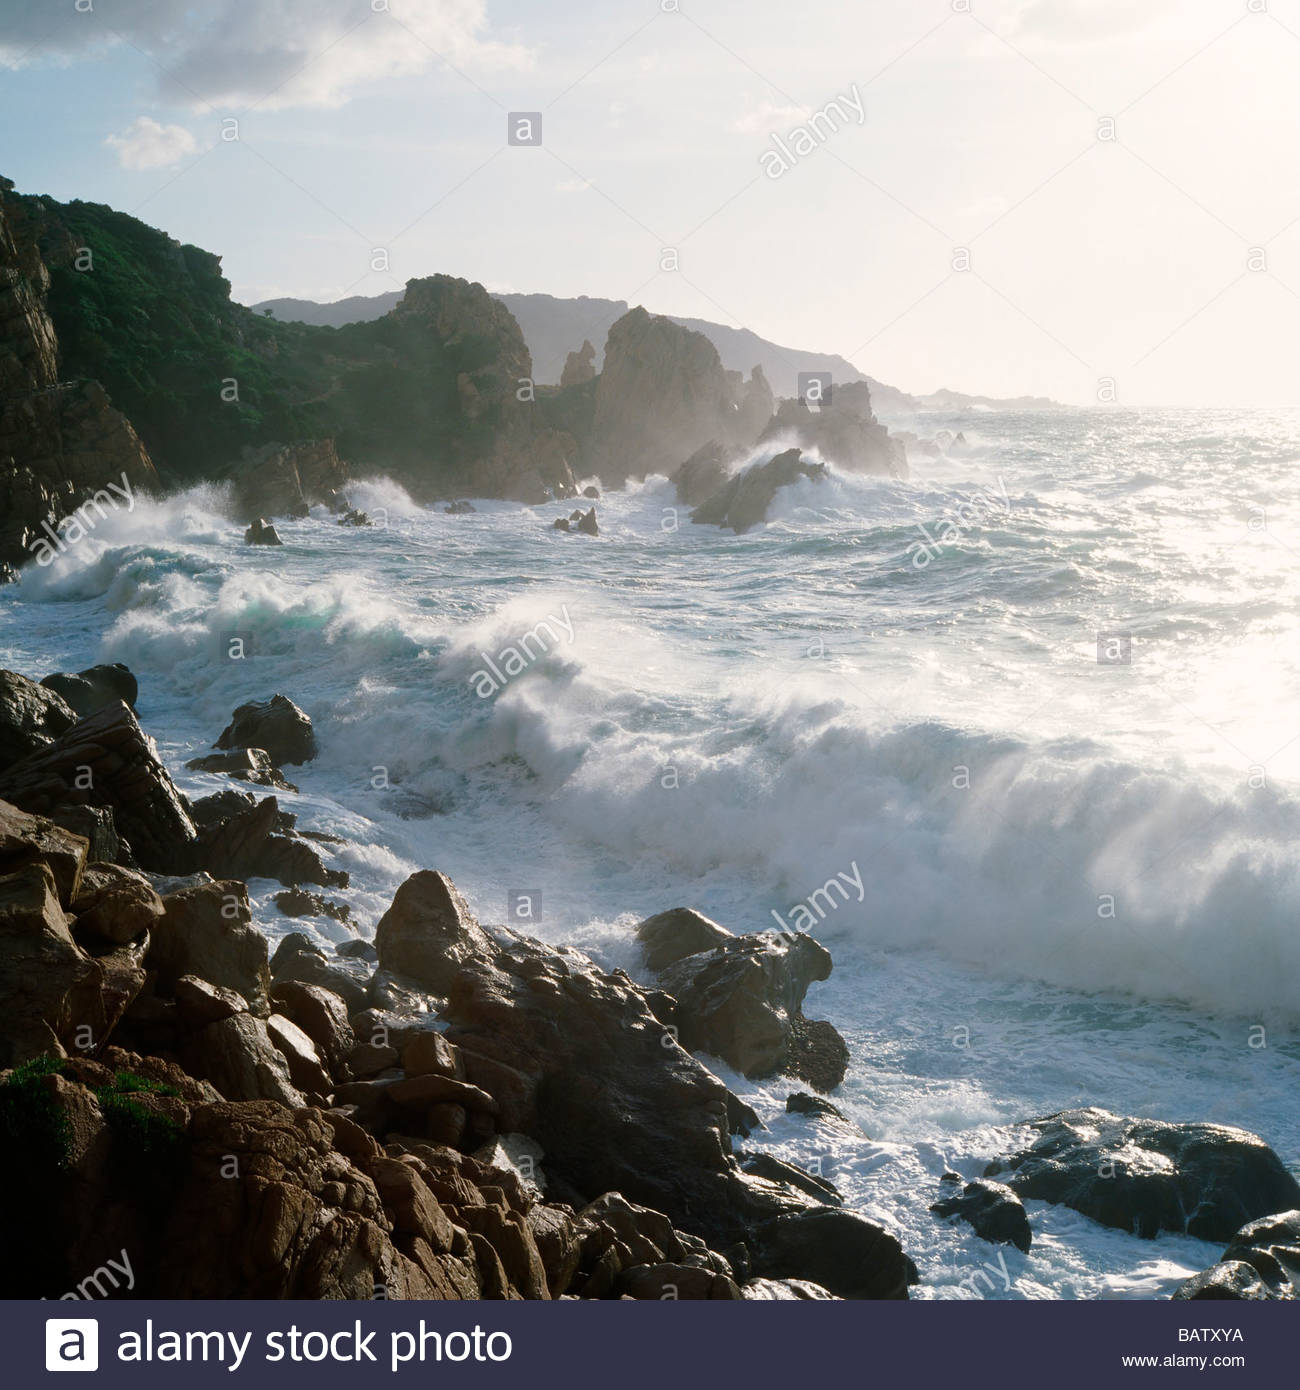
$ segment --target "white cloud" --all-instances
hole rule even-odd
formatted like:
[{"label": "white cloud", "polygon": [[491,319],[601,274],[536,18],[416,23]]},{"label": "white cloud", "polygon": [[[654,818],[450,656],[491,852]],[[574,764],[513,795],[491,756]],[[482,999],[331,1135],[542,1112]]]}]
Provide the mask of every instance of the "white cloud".
[{"label": "white cloud", "polygon": [[765,134],[780,130],[788,130],[802,122],[810,113],[807,107],[763,102],[752,107],[731,123],[730,129],[735,132],[747,134]]},{"label": "white cloud", "polygon": [[79,13],[70,2],[60,7],[51,27],[48,9],[25,0],[0,0],[0,59],[11,64],[29,64],[97,55],[122,40],[144,49],[161,67],[160,88],[167,99],[189,105],[258,103],[264,108],[340,105],[362,84],[419,73],[444,61],[458,68],[518,69],[532,65],[528,49],[489,37],[486,0],[277,0],[253,5],[244,0],[95,0],[94,10]]},{"label": "white cloud", "polygon": [[1011,34],[1055,42],[1102,42],[1119,39],[1157,24],[1176,8],[1175,0],[1143,0],[1140,5],[1131,0],[1023,0],[1011,26]]},{"label": "white cloud", "polygon": [[120,165],[129,170],[139,171],[166,168],[195,152],[197,144],[193,135],[180,125],[164,125],[146,116],[140,116],[122,134],[108,136],[104,143],[116,152]]}]

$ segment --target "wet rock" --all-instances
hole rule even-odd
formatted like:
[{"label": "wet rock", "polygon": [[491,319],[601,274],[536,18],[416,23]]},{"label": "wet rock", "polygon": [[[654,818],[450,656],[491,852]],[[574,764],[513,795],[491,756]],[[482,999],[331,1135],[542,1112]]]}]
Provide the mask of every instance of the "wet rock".
[{"label": "wet rock", "polygon": [[[294,887],[274,895],[273,901],[284,915],[295,918],[305,916],[323,916],[345,924],[351,920],[351,911],[348,906],[328,899],[299,887]],[[359,946],[368,948],[369,942],[349,942],[342,945],[351,948]],[[364,951],[350,950],[345,952],[340,948],[339,953],[366,956]]]},{"label": "wet rock", "polygon": [[600,534],[596,516],[596,511],[593,507],[580,516],[576,523],[576,530],[584,534],[595,536]]},{"label": "wet rock", "polygon": [[1300,1298],[1300,1210],[1289,1210],[1251,1222],[1236,1233],[1217,1264],[1184,1282],[1172,1296],[1177,1300],[1295,1300]]},{"label": "wet rock", "polygon": [[87,934],[118,945],[132,941],[146,932],[165,914],[162,900],[144,875],[114,864],[90,863],[84,869],[77,895],[72,903],[78,935]]},{"label": "wet rock", "polygon": [[317,748],[311,720],[293,701],[281,694],[275,694],[269,700],[241,705],[233,713],[231,722],[221,734],[215,746],[219,749],[255,748],[265,750],[277,766],[296,765],[311,761],[316,756]]},{"label": "wet rock", "polygon": [[336,1076],[342,1075],[357,1044],[357,1038],[349,1021],[346,1005],[341,997],[323,986],[292,980],[276,982],[272,990],[272,998],[277,1010],[289,1018],[310,1037],[327,1065]]},{"label": "wet rock", "polygon": [[187,761],[185,765],[188,770],[212,773],[222,773],[258,785],[295,792],[299,789],[286,781],[280,769],[275,766],[266,750],[252,748],[242,748],[206,755]]},{"label": "wet rock", "polygon": [[227,788],[194,801],[191,805],[191,819],[200,831],[212,829],[232,817],[255,807],[258,803],[253,793],[231,788]]},{"label": "wet rock", "polygon": [[786,1113],[798,1113],[811,1115],[820,1118],[837,1120],[846,1123],[850,1123],[839,1108],[822,1096],[815,1096],[805,1092],[797,1092],[789,1095],[786,1102]]},{"label": "wet rock", "polygon": [[336,957],[332,962],[316,948],[310,946],[284,953],[278,952],[272,975],[276,985],[293,981],[320,986],[338,995],[351,1011],[363,1009],[368,1001],[367,981],[368,969],[365,962]]},{"label": "wet rock", "polygon": [[780,1073],[799,1076],[820,1090],[832,1090],[843,1078],[847,1065],[847,1049],[830,1024],[812,1025],[802,1015],[802,1002],[810,983],[828,978],[833,964],[828,951],[807,934],[763,933],[727,939],[711,949],[678,959],[658,973],[661,984],[677,1001],[676,1018],[683,1047],[717,1056],[747,1076],[755,1079]]},{"label": "wet rock", "polygon": [[370,527],[372,524],[366,512],[355,509],[349,509],[337,522],[338,526],[355,527]]},{"label": "wet rock", "polygon": [[678,468],[673,476],[677,499],[690,507],[700,506],[720,491],[729,480],[732,466],[738,461],[742,451],[721,445],[715,440],[711,440],[700,448]]},{"label": "wet rock", "polygon": [[[967,1222],[981,1238],[992,1243],[1012,1244],[1026,1254],[1031,1249],[1032,1233],[1027,1214],[1019,1197],[1006,1185],[985,1180],[966,1183],[930,1206],[930,1210],[940,1217],[955,1217]],[[954,1189],[961,1182],[955,1183],[944,1183]]]},{"label": "wet rock", "polygon": [[755,1110],[728,1090],[726,1102],[728,1133],[747,1138],[752,1133],[766,1128]]},{"label": "wet rock", "polygon": [[1021,1197],[1068,1205],[1101,1224],[1153,1239],[1161,1231],[1183,1232],[1205,1240],[1227,1240],[1246,1223],[1268,1214],[1300,1206],[1300,1186],[1261,1138],[1242,1130],[1210,1124],[1178,1124],[1126,1118],[1095,1108],[1062,1112],[1028,1123],[1033,1137],[1026,1147],[988,1166],[985,1176],[997,1177]]},{"label": "wet rock", "polygon": [[917,1281],[914,1267],[893,1235],[864,1217],[852,1212],[823,1209],[779,1217],[759,1230],[755,1243],[755,1272],[764,1277],[778,1279],[809,1279],[839,1297],[854,1299],[907,1299],[908,1284]]},{"label": "wet rock", "polygon": [[52,808],[49,818],[62,828],[88,840],[88,861],[121,864],[125,867],[134,867],[134,857],[128,845],[117,833],[114,815],[110,808],[85,805],[65,805]]},{"label": "wet rock", "polygon": [[0,769],[40,749],[47,747],[75,724],[78,715],[57,693],[15,672],[0,669]]},{"label": "wet rock", "polygon": [[[336,945],[336,953],[342,957],[374,963],[378,960],[378,954],[372,943],[364,939],[358,938],[347,941],[341,942]],[[347,912],[346,905],[332,904]]]},{"label": "wet rock", "polygon": [[691,520],[694,524],[709,524],[731,529],[740,535],[766,520],[768,509],[778,490],[805,479],[822,482],[828,474],[824,464],[804,463],[799,449],[790,449],[761,464],[755,464],[724,483],[716,493],[692,511]]},{"label": "wet rock", "polygon": [[237,813],[203,831],[195,850],[202,863],[216,875],[245,878],[270,878],[290,886],[307,883],[325,886],[347,886],[347,873],[327,868],[318,852],[305,838],[277,833],[281,813],[276,798],[268,797],[252,807]]},{"label": "wet rock", "polygon": [[138,682],[133,673],[122,663],[95,665],[74,675],[55,673],[42,678],[41,685],[61,697],[79,718],[84,718],[118,701],[124,703],[134,712],[138,699]]},{"label": "wet rock", "polygon": [[245,883],[231,880],[199,885],[163,896],[164,914],[151,931],[148,964],[158,972],[159,987],[169,993],[181,976],[192,975],[241,994],[252,1012],[264,1018],[270,1011],[268,997],[270,978],[265,937],[253,926],[247,890]]},{"label": "wet rock", "polygon": [[646,967],[657,973],[685,957],[709,951],[735,939],[733,933],[694,910],[682,907],[663,912],[642,921],[635,930],[635,936],[641,945]]},{"label": "wet rock", "polygon": [[601,496],[600,489],[592,484],[583,488],[581,495],[586,499],[591,500],[599,500]]},{"label": "wet rock", "polygon": [[276,528],[262,517],[257,517],[244,532],[244,540],[247,545],[279,546],[283,544]]},{"label": "wet rock", "polygon": [[740,1165],[745,1172],[764,1178],[768,1181],[788,1186],[804,1193],[819,1202],[836,1206],[843,1205],[842,1195],[832,1183],[796,1165],[777,1158],[770,1153],[758,1152],[739,1156]]},{"label": "wet rock", "polygon": [[197,833],[180,794],[131,711],[119,701],[80,721],[52,742],[15,763],[0,775],[0,797],[33,813],[46,816],[54,807],[83,804],[112,808],[118,832],[128,840],[141,866],[164,873],[183,873],[191,870]]},{"label": "wet rock", "polygon": [[292,1083],[307,1095],[325,1097],[333,1090],[333,1081],[323,1065],[315,1044],[305,1032],[284,1015],[273,1013],[266,1021],[267,1034],[273,1044],[284,1056]]},{"label": "wet rock", "polygon": [[572,529],[570,519],[566,517],[556,518],[551,529],[568,532]]},{"label": "wet rock", "polygon": [[743,1285],[741,1290],[742,1298],[760,1301],[803,1301],[834,1300],[836,1296],[820,1286],[809,1281],[794,1279],[786,1280],[754,1279]]}]

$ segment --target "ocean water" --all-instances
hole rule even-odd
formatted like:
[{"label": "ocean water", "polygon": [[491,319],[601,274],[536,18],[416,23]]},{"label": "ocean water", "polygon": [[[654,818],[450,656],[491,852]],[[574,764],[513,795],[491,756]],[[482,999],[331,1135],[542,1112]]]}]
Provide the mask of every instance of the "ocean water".
[{"label": "ocean water", "polygon": [[[140,677],[140,717],[191,796],[226,784],[180,766],[209,748],[237,703],[283,691],[312,714],[322,749],[282,800],[304,826],[347,837],[332,861],[353,876],[345,897],[368,935],[403,877],[419,866],[448,871],[478,912],[643,975],[630,929],[649,913],[690,904],[740,932],[809,922],[837,963],[806,1004],[848,1038],[854,1060],[837,1099],[855,1128],[784,1114],[788,1082],[750,1083],[717,1067],[771,1124],[760,1143],[819,1170],[902,1238],[924,1276],[916,1297],[1156,1298],[1218,1257],[1218,1247],[1182,1237],[1143,1241],[1036,1202],[1032,1253],[992,1247],[928,1214],[945,1168],[976,1176],[1026,1119],[1078,1103],[1173,1120],[1210,1120],[1254,1129],[1300,1172],[1300,719],[1300,413],[1061,411],[890,420],[924,435],[962,429],[967,441],[897,481],[832,474],[780,493],[767,525],[741,537],[691,524],[664,478],[601,498],[598,539],[549,529],[570,507],[481,502],[472,516],[421,508],[386,479],[350,490],[378,525],[343,529],[324,513],[280,524],[283,549],[246,548],[219,489],[207,488],[113,513],[54,563],[0,593],[0,663],[33,675],[120,659]],[[278,915],[271,883],[253,883],[258,921],[273,939],[295,928],[341,940],[347,929]],[[510,918],[522,895],[540,915]]]}]

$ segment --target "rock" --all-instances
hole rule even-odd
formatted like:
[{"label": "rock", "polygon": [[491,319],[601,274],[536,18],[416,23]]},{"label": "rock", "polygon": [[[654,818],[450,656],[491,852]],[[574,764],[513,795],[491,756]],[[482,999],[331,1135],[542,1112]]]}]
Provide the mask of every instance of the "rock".
[{"label": "rock", "polygon": [[[370,962],[377,962],[378,954],[372,943],[362,938],[357,938],[339,943],[335,946],[336,954],[345,958]],[[331,906],[349,911],[344,905],[338,904],[331,904]]]},{"label": "rock", "polygon": [[834,1300],[835,1296],[821,1286],[805,1280],[786,1280],[754,1279],[744,1284],[741,1289],[742,1297],[749,1300],[766,1301],[801,1301]]},{"label": "rock", "polygon": [[753,1132],[766,1128],[755,1110],[728,1090],[726,1099],[728,1133],[746,1138]]},{"label": "rock", "polygon": [[1237,1231],[1217,1264],[1184,1282],[1172,1296],[1176,1300],[1295,1300],[1300,1298],[1300,1210],[1289,1210],[1253,1221]]},{"label": "rock", "polygon": [[42,678],[41,685],[61,697],[79,718],[84,718],[118,701],[124,703],[134,712],[138,699],[138,682],[132,672],[122,662],[93,666],[74,675],[55,673]]},{"label": "rock", "polygon": [[336,504],[340,491],[349,481],[347,465],[339,458],[333,438],[300,441],[287,445],[271,443],[245,449],[239,461],[229,471],[234,483],[235,512],[241,519],[265,525],[265,516],[287,516],[301,518],[308,515],[310,505],[318,503]]},{"label": "rock", "polygon": [[231,722],[219,737],[215,746],[219,749],[255,748],[265,750],[277,766],[303,764],[315,758],[317,750],[315,736],[310,719],[293,701],[280,694],[275,694],[267,701],[246,703],[234,711]]},{"label": "rock", "polygon": [[717,525],[741,534],[766,520],[768,509],[777,491],[806,478],[817,482],[824,481],[827,475],[826,465],[804,462],[799,449],[795,448],[778,454],[767,462],[753,465],[723,484],[720,489],[692,512],[691,523]]},{"label": "rock", "polygon": [[689,457],[676,471],[673,476],[677,499],[689,507],[700,506],[722,489],[730,479],[733,467],[743,456],[744,451],[723,446],[715,440],[710,440]]},{"label": "rock", "polygon": [[595,387],[594,411],[584,453],[585,467],[608,484],[655,474],[671,475],[681,461],[712,440],[747,446],[752,444],[772,413],[773,397],[760,370],[746,384],[740,374],[726,372],[714,346],[705,336],[637,306],[618,320],[609,329],[602,370]]},{"label": "rock", "polygon": [[116,702],[79,722],[52,742],[11,765],[0,777],[0,797],[40,816],[70,803],[111,807],[118,831],[128,840],[141,866],[164,873],[185,873],[191,870],[197,834],[181,795],[128,707]]},{"label": "rock", "polygon": [[381,969],[407,977],[440,995],[446,992],[459,975],[462,967],[481,958],[490,959],[495,953],[494,944],[474,920],[463,898],[446,875],[424,870],[408,878],[397,891],[392,904],[377,925],[375,939]]},{"label": "rock", "polygon": [[601,496],[600,489],[592,484],[583,488],[581,495],[588,500],[599,500]]},{"label": "rock", "polygon": [[88,841],[87,859],[93,862],[121,864],[125,867],[134,867],[134,858],[129,847],[117,834],[115,820],[111,808],[82,805],[53,806],[49,818],[62,828]]},{"label": "rock", "polygon": [[635,930],[636,939],[640,942],[646,966],[657,974],[684,957],[708,951],[735,939],[734,934],[693,909],[676,908],[658,914],[642,921]]},{"label": "rock", "polygon": [[590,340],[584,340],[580,350],[568,353],[560,380],[560,387],[571,387],[593,380],[596,376],[595,360],[596,352]]},{"label": "rock", "polygon": [[337,522],[338,526],[357,527],[370,527],[372,524],[366,512],[354,509],[350,509]]},{"label": "rock", "polygon": [[242,748],[206,755],[187,761],[185,767],[190,770],[212,773],[223,773],[254,784],[294,792],[298,790],[296,786],[287,782],[280,769],[275,766],[266,750],[251,748]]},{"label": "rock", "polygon": [[262,517],[257,517],[245,531],[244,540],[247,545],[281,546],[283,542],[274,526]]},{"label": "rock", "polygon": [[88,934],[119,945],[132,941],[146,932],[165,914],[162,900],[144,875],[113,864],[91,863],[84,870],[77,894],[72,904],[78,934]]},{"label": "rock", "polygon": [[836,1206],[842,1205],[843,1199],[837,1188],[830,1182],[796,1165],[777,1158],[770,1153],[758,1152],[741,1155],[739,1161],[744,1171],[775,1183],[786,1185],[804,1193],[818,1202]]},{"label": "rock", "polygon": [[533,1240],[540,1256],[550,1297],[556,1299],[569,1290],[578,1271],[582,1254],[582,1240],[571,1214],[565,1209],[537,1204],[530,1208],[526,1217]]},{"label": "rock", "polygon": [[865,382],[835,384],[830,395],[815,410],[809,402],[796,399],[783,400],[757,441],[776,444],[793,439],[802,449],[816,451],[819,456],[845,470],[879,476],[907,477],[906,449],[902,441],[891,437],[887,429],[877,421],[871,406],[870,386]]},{"label": "rock", "polygon": [[624,1269],[615,1280],[615,1291],[618,1296],[642,1300],[738,1300],[744,1296],[731,1278],[702,1268],[668,1263],[637,1265]]},{"label": "rock", "polygon": [[399,1060],[399,1055],[396,1049],[390,1046],[378,1046],[368,1043],[360,1043],[347,1056],[347,1070],[353,1078],[360,1079],[370,1078],[397,1067]]},{"label": "rock", "polygon": [[29,814],[0,800],[0,872],[6,873],[40,862],[47,867],[55,882],[59,903],[69,908],[79,891],[88,852],[88,841],[47,819]]},{"label": "rock", "polygon": [[787,1096],[786,1107],[787,1113],[798,1113],[807,1114],[820,1118],[839,1120],[847,1124],[849,1122],[841,1110],[823,1097],[811,1095],[805,1092],[797,1092]]},{"label": "rock", "polygon": [[581,515],[576,524],[576,529],[581,533],[594,536],[599,535],[595,508],[593,506],[589,511]]},{"label": "rock", "polygon": [[1022,1198],[1042,1200],[1069,1206],[1103,1225],[1129,1231],[1149,1240],[1162,1231],[1183,1232],[1204,1240],[1227,1240],[1246,1223],[1272,1213],[1300,1206],[1300,1186],[1261,1138],[1242,1130],[1207,1124],[1179,1124],[1124,1118],[1093,1108],[1067,1111],[1029,1122],[1028,1128],[1037,1136],[1024,1148],[988,1166],[985,1176],[999,1177]]},{"label": "rock", "polygon": [[192,1027],[201,1027],[247,1011],[248,1003],[237,991],[213,984],[194,975],[185,975],[177,979],[173,987],[175,1004],[181,1018]]},{"label": "rock", "polygon": [[345,872],[328,869],[317,851],[305,838],[275,833],[281,815],[276,798],[270,797],[203,831],[197,847],[197,854],[206,867],[217,875],[245,878],[270,878],[290,886],[306,883],[328,886],[346,886],[349,877]]},{"label": "rock", "polygon": [[570,519],[566,517],[556,518],[551,529],[568,532],[572,529]]},{"label": "rock", "polygon": [[162,900],[164,915],[152,928],[148,964],[158,972],[158,984],[167,993],[183,975],[193,975],[219,986],[234,990],[244,998],[251,1012],[261,1017],[268,1016],[270,976],[265,937],[253,926],[246,884],[239,881],[219,881],[168,894]]},{"label": "rock", "polygon": [[333,1081],[323,1065],[314,1043],[306,1033],[284,1015],[272,1013],[266,1022],[266,1030],[271,1041],[284,1056],[291,1080],[296,1087],[309,1095],[327,1096],[333,1089]]},{"label": "rock", "polygon": [[838,1046],[826,1046],[821,1033],[811,1029],[801,1014],[803,1000],[810,983],[828,978],[833,964],[828,951],[807,934],[763,933],[726,939],[711,950],[680,958],[659,972],[660,983],[676,1000],[680,1042],[688,1050],[718,1056],[751,1079],[778,1074],[795,1074],[821,1090],[832,1090],[843,1078],[847,1065],[847,1049],[833,1029],[829,1029]]},{"label": "rock", "polygon": [[[341,923],[349,923],[352,913],[348,906],[324,898],[299,887],[294,887],[274,895],[273,901],[284,915],[295,918],[305,916],[323,916]],[[342,943],[349,947],[366,947],[370,943],[360,942]],[[355,951],[350,954],[365,954]],[[340,954],[348,954],[340,949]]]},{"label": "rock", "polygon": [[17,673],[0,668],[0,770],[37,750],[47,747],[76,723],[77,713],[57,694]]},{"label": "rock", "polygon": [[406,1041],[401,1054],[402,1065],[408,1076],[414,1078],[430,1075],[449,1077],[463,1080],[465,1076],[465,1067],[460,1051],[439,1032],[429,1029],[415,1034]]},{"label": "rock", "polygon": [[306,1100],[293,1084],[285,1056],[272,1040],[266,1023],[250,1014],[241,1013],[207,1025],[188,1041],[183,1053],[187,1070],[210,1081],[227,1100],[273,1100],[293,1108],[305,1106]]},{"label": "rock", "polygon": [[474,514],[477,510],[469,500],[460,499],[452,502],[443,508],[444,514],[453,515]]},{"label": "rock", "polygon": [[1027,1214],[1019,1197],[1006,1185],[985,1180],[964,1183],[959,1192],[954,1192],[931,1205],[930,1210],[941,1217],[956,1217],[968,1223],[981,1238],[992,1243],[1010,1244],[1027,1254],[1031,1248],[1032,1234]]},{"label": "rock", "polygon": [[337,957],[333,964],[314,947],[281,956],[272,973],[276,985],[293,981],[320,986],[338,995],[349,1009],[355,1011],[364,1008],[368,999],[366,984],[368,972],[365,963]]},{"label": "rock", "polygon": [[807,1278],[839,1297],[853,1299],[906,1299],[908,1284],[915,1281],[915,1270],[894,1236],[863,1216],[847,1211],[822,1209],[780,1217],[762,1227],[756,1235],[755,1267],[757,1274],[774,1279]]},{"label": "rock", "polygon": [[477,1111],[492,1115],[499,1114],[500,1107],[494,1098],[480,1088],[446,1075],[428,1073],[394,1082],[387,1089],[388,1096],[394,1103],[407,1108],[423,1110],[434,1104],[457,1104],[472,1112]]},{"label": "rock", "polygon": [[346,1007],[341,997],[321,986],[295,981],[282,981],[273,985],[272,996],[276,1009],[290,1019],[309,1036],[334,1075],[342,1075],[350,1057],[357,1045],[357,1038],[349,1021]]},{"label": "rock", "polygon": [[255,807],[258,803],[253,793],[232,788],[228,788],[191,802],[191,819],[199,830],[210,830],[232,817]]}]

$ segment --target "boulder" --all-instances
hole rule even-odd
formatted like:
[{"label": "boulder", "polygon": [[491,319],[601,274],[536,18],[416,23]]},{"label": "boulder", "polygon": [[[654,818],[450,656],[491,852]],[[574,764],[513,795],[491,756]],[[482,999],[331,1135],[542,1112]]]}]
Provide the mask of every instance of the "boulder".
[{"label": "boulder", "polygon": [[827,477],[827,467],[823,464],[804,462],[798,448],[778,454],[767,462],[753,465],[723,484],[716,493],[695,508],[691,516],[691,523],[717,525],[741,534],[766,520],[768,509],[778,490],[806,478],[819,482]]},{"label": "boulder", "polygon": [[290,1078],[295,1086],[309,1095],[327,1096],[333,1089],[332,1079],[323,1065],[315,1044],[305,1032],[284,1015],[273,1013],[266,1021],[267,1035],[283,1055],[287,1064]]},{"label": "boulder", "polygon": [[196,831],[183,800],[149,740],[126,705],[118,701],[79,722],[51,743],[19,760],[0,775],[0,797],[34,814],[47,815],[56,807],[83,804],[112,808],[117,830],[128,840],[141,866],[162,873],[186,873],[193,867]]},{"label": "boulder", "polygon": [[1185,1233],[1204,1240],[1229,1240],[1243,1225],[1262,1216],[1300,1206],[1300,1186],[1265,1141],[1243,1130],[1208,1124],[1180,1124],[1124,1118],[1096,1108],[1063,1111],[1028,1123],[1033,1137],[1025,1147],[989,1165],[984,1176],[997,1177],[1021,1197],[1067,1205],[1103,1225],[1132,1232],[1149,1240],[1163,1231]]},{"label": "boulder", "polygon": [[336,957],[333,963],[314,947],[277,954],[277,961],[271,974],[276,986],[290,981],[318,985],[338,995],[349,1009],[355,1011],[363,1009],[369,1000],[366,985],[368,973],[366,962]]},{"label": "boulder", "polygon": [[118,945],[132,941],[146,932],[163,916],[165,910],[161,899],[147,878],[142,874],[114,864],[90,863],[84,870],[77,894],[72,903],[78,936],[87,934]]},{"label": "boulder", "polygon": [[247,545],[279,546],[283,544],[274,525],[268,522],[263,517],[257,517],[244,532],[244,540]]},{"label": "boulder", "polygon": [[84,718],[120,700],[134,712],[138,698],[138,682],[133,673],[122,663],[95,665],[76,674],[55,673],[42,678],[41,685],[61,697],[79,718]]},{"label": "boulder", "polygon": [[804,1193],[818,1202],[839,1207],[843,1202],[842,1195],[832,1183],[792,1163],[784,1161],[769,1153],[762,1151],[738,1156],[742,1169],[746,1172]]},{"label": "boulder", "polygon": [[233,713],[231,722],[223,731],[215,745],[217,749],[264,749],[276,766],[296,765],[311,761],[316,756],[317,748],[311,720],[293,701],[281,694],[275,694],[269,700],[241,705]]},{"label": "boulder", "polygon": [[335,1075],[341,1075],[350,1055],[357,1045],[357,1038],[349,1021],[346,1007],[341,997],[322,986],[296,981],[282,981],[275,984],[272,990],[272,998],[277,1010],[297,1025],[314,1043],[320,1056]]},{"label": "boulder", "polygon": [[646,967],[657,973],[685,957],[708,951],[735,939],[733,933],[695,910],[683,907],[665,911],[642,921],[635,930],[635,937],[641,945]]},{"label": "boulder", "polygon": [[894,1235],[862,1216],[849,1211],[821,1209],[779,1217],[756,1232],[754,1251],[754,1269],[757,1274],[772,1279],[807,1278],[842,1299],[907,1299],[909,1283],[916,1282],[916,1271]]},{"label": "boulder", "polygon": [[[328,899],[299,887],[294,887],[274,895],[273,900],[278,908],[284,915],[295,918],[305,916],[321,916],[345,924],[351,921],[351,910],[347,905]],[[347,942],[343,946],[369,946],[364,942]]]},{"label": "boulder", "polygon": [[820,1096],[815,1096],[805,1092],[798,1092],[788,1095],[786,1103],[786,1113],[797,1113],[810,1115],[819,1118],[836,1120],[846,1124],[850,1123],[842,1111],[831,1102]]},{"label": "boulder", "polygon": [[778,1074],[798,1075],[819,1090],[832,1090],[844,1077],[848,1058],[846,1046],[829,1024],[811,1025],[802,1016],[802,1003],[810,983],[828,978],[832,968],[829,952],[811,936],[801,933],[764,933],[728,938],[707,951],[679,958],[658,973],[663,988],[677,1000],[676,1020],[683,1047],[717,1056],[751,1079]]},{"label": "boulder", "polygon": [[266,750],[254,748],[241,748],[207,755],[189,760],[185,765],[188,770],[212,773],[224,773],[232,777],[257,785],[295,792],[299,789],[286,781],[280,769],[275,766]]},{"label": "boulder", "polygon": [[1172,1296],[1177,1300],[1300,1300],[1300,1210],[1289,1210],[1253,1221],[1236,1232],[1220,1260],[1216,1265],[1184,1282]]},{"label": "boulder", "polygon": [[7,872],[39,862],[47,867],[55,882],[59,903],[68,908],[79,891],[82,874],[87,861],[88,843],[85,838],[66,830],[51,820],[29,814],[8,803],[0,801],[0,872]]},{"label": "boulder", "polygon": [[207,1025],[189,1039],[182,1053],[186,1066],[192,1074],[208,1079],[227,1100],[274,1100],[293,1109],[305,1105],[306,1099],[294,1085],[284,1054],[272,1039],[267,1024],[247,1013],[240,1013]]},{"label": "boulder", "polygon": [[599,534],[595,508],[591,507],[586,513],[581,514],[575,524],[577,532],[594,536]]},{"label": "boulder", "polygon": [[794,1279],[787,1280],[753,1279],[741,1286],[741,1294],[744,1299],[760,1301],[805,1301],[834,1300],[836,1296],[820,1286],[809,1281]]},{"label": "boulder", "polygon": [[[955,1217],[967,1222],[981,1238],[991,1243],[1011,1244],[1026,1254],[1031,1249],[1032,1233],[1027,1214],[1019,1197],[1006,1185],[985,1180],[977,1180],[963,1185],[930,1206],[930,1210],[940,1217]],[[947,1185],[955,1188],[960,1179]]]},{"label": "boulder", "polygon": [[47,747],[76,723],[77,713],[56,693],[15,672],[0,669],[0,771],[36,750]]},{"label": "boulder", "polygon": [[247,888],[243,882],[231,880],[198,885],[163,896],[163,916],[152,928],[148,960],[149,966],[157,971],[159,988],[169,993],[181,976],[192,975],[241,994],[254,1014],[268,1016],[270,976],[265,937],[253,926]]},{"label": "boulder", "polygon": [[173,992],[176,1009],[181,1020],[191,1027],[202,1027],[248,1010],[248,1003],[237,991],[213,984],[194,975],[183,975],[174,983]]},{"label": "boulder", "polygon": [[290,886],[307,883],[323,886],[346,886],[349,875],[326,867],[318,851],[304,837],[276,833],[282,817],[276,797],[267,797],[252,807],[240,811],[204,830],[199,839],[196,852],[202,863],[215,874],[227,877],[269,878]]},{"label": "boulder", "polygon": [[464,499],[460,499],[452,502],[443,508],[444,514],[455,515],[475,514],[477,510],[472,503]]}]

